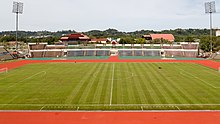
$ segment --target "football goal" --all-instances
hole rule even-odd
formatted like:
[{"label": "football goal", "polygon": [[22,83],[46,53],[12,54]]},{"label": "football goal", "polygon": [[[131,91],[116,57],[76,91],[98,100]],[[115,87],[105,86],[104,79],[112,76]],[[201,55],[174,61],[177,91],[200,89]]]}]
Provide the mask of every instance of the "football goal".
[{"label": "football goal", "polygon": [[8,68],[7,67],[5,68],[0,68],[0,74],[3,73],[7,73],[8,72]]}]

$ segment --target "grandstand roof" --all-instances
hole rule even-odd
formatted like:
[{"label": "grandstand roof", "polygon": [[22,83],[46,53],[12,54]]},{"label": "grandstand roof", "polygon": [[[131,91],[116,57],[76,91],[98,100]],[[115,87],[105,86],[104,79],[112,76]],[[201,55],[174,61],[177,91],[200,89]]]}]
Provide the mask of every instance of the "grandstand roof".
[{"label": "grandstand roof", "polygon": [[87,35],[79,33],[73,33],[75,34],[70,34],[66,36],[60,38],[61,41],[68,41],[71,40],[69,41],[74,40],[90,40],[90,39]]},{"label": "grandstand roof", "polygon": [[157,39],[163,39],[167,40],[171,42],[173,42],[175,38],[174,37],[172,34],[150,34],[150,35],[152,39],[152,40]]}]

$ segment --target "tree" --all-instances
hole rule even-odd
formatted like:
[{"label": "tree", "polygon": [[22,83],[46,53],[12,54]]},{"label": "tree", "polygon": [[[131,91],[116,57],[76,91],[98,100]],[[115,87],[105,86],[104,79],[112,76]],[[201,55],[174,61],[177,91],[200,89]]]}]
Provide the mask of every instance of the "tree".
[{"label": "tree", "polygon": [[209,37],[201,37],[200,44],[200,49],[201,49],[205,52],[210,52],[210,41]]},{"label": "tree", "polygon": [[194,42],[194,38],[191,36],[187,36],[185,40],[185,42]]},{"label": "tree", "polygon": [[120,39],[119,44],[134,44],[134,39],[130,37],[123,37],[125,38],[121,38],[121,41]]},{"label": "tree", "polygon": [[136,41],[137,44],[145,44],[146,42],[147,41],[143,38],[138,38]]}]

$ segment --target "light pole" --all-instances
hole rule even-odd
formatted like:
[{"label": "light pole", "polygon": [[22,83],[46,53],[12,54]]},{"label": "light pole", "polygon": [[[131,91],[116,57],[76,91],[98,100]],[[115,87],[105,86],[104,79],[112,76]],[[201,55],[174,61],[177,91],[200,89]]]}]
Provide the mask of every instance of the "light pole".
[{"label": "light pole", "polygon": [[215,1],[211,1],[213,2],[206,2],[205,5],[205,13],[210,15],[210,51],[212,54],[213,45],[212,41],[213,43],[212,38],[212,13],[216,13],[215,5]]},{"label": "light pole", "polygon": [[21,15],[23,12],[23,3],[19,2],[13,2],[13,8],[12,12],[16,14],[16,50],[18,50],[18,21],[19,17],[18,19],[20,13]]}]

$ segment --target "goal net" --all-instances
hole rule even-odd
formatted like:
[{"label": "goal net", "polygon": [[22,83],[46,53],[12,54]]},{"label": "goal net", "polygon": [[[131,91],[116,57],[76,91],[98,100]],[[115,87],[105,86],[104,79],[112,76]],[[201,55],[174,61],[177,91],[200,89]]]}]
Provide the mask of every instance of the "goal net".
[{"label": "goal net", "polygon": [[0,68],[0,74],[3,73],[7,73],[8,72],[8,68]]}]

